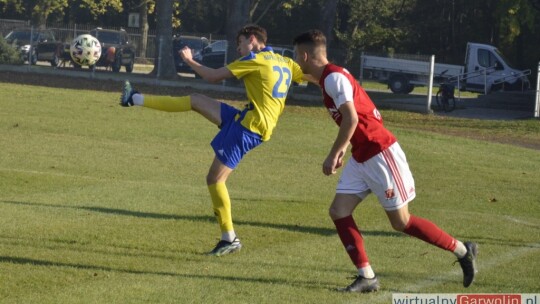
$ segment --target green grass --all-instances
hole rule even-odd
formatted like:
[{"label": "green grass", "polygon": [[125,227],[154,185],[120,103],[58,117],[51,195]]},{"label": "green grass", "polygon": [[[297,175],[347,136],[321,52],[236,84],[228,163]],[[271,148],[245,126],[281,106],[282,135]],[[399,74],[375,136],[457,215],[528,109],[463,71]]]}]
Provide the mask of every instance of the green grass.
[{"label": "green grass", "polygon": [[468,289],[462,289],[459,265],[452,266],[453,255],[393,231],[375,199],[371,197],[361,204],[355,216],[364,233],[370,259],[383,285],[379,293],[363,295],[336,293],[333,289],[347,285],[355,271],[342,247],[327,213],[338,176],[326,177],[321,173],[321,164],[337,133],[337,128],[320,107],[287,107],[271,140],[249,154],[228,181],[236,229],[243,241],[244,250],[238,254],[219,258],[207,257],[202,254],[212,248],[220,234],[212,214],[205,176],[213,156],[209,143],[217,129],[194,112],[173,114],[138,108],[117,107],[118,93],[61,89],[0,83],[0,139],[2,146],[0,155],[0,303],[389,303],[393,292],[471,293],[539,293],[538,278],[540,270],[540,154],[538,150],[487,141],[481,136],[467,138],[439,134],[447,128],[461,134],[494,134],[534,141],[539,139],[538,120],[501,122],[455,120],[402,112],[382,111],[388,126],[397,136],[406,153],[416,179],[417,198],[409,207],[414,214],[431,219],[459,239],[477,241],[480,245],[480,271],[476,282]]}]

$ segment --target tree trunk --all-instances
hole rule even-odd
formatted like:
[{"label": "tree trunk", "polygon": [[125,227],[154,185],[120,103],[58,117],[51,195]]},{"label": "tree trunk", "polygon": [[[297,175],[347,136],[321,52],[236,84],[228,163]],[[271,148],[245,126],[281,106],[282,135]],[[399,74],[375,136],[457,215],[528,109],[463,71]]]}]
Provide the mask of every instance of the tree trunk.
[{"label": "tree trunk", "polygon": [[320,28],[326,37],[327,41],[327,45],[330,46],[333,41],[334,31],[334,27],[336,16],[337,5],[338,1],[336,0],[325,0],[321,7],[320,16]]},{"label": "tree trunk", "polygon": [[48,13],[43,11],[41,12],[34,12],[36,11],[32,12],[31,21],[32,26],[33,26],[39,29],[45,29],[48,16]]},{"label": "tree trunk", "polygon": [[245,25],[249,22],[250,6],[250,0],[228,0],[228,10],[226,26],[226,36],[228,41],[227,62],[231,62],[236,59],[238,55],[236,49],[237,44],[236,39],[237,32]]},{"label": "tree trunk", "polygon": [[148,22],[148,5],[147,0],[141,0],[140,6],[139,9],[141,23],[140,24],[141,39],[139,45],[139,57],[144,58],[146,58],[146,53],[148,37],[148,31],[149,27]]},{"label": "tree trunk", "polygon": [[157,33],[155,46],[156,50],[156,57],[154,61],[154,68],[151,74],[156,75],[157,78],[164,79],[170,79],[177,78],[177,73],[175,68],[172,50],[173,49],[172,42],[172,27],[173,5],[173,0],[161,0],[156,2]]}]

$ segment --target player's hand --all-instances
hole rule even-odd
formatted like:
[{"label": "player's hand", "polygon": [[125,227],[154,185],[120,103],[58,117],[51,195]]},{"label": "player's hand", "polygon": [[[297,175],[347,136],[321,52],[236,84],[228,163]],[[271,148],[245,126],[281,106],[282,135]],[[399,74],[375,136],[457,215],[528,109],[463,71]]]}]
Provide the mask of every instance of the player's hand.
[{"label": "player's hand", "polygon": [[334,165],[333,164],[332,159],[328,159],[328,158],[323,162],[322,169],[323,174],[327,176],[335,173]]},{"label": "player's hand", "polygon": [[334,174],[335,174],[337,169],[343,166],[343,163],[344,151],[340,151],[337,155],[332,154],[328,155],[328,156],[323,163],[323,174],[327,175],[328,176]]},{"label": "player's hand", "polygon": [[192,60],[193,58],[192,50],[187,46],[185,46],[185,47],[180,50],[179,49],[179,54],[183,60],[187,62],[188,61]]},{"label": "player's hand", "polygon": [[336,164],[336,169],[342,167],[343,165],[343,160],[345,153],[345,151],[342,151],[338,154]]}]

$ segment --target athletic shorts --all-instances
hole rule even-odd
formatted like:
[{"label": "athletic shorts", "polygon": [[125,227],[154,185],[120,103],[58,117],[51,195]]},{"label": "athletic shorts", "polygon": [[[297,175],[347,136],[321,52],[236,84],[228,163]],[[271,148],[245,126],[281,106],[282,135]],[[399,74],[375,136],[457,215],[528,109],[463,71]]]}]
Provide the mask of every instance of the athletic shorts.
[{"label": "athletic shorts", "polygon": [[362,200],[370,193],[374,193],[385,210],[390,211],[399,209],[403,207],[415,197],[415,188],[413,176],[410,170],[404,153],[397,142],[386,149],[363,163],[358,162],[352,158],[346,164],[337,186],[336,193],[345,194],[357,194]]},{"label": "athletic shorts", "polygon": [[263,142],[261,135],[255,133],[242,126],[240,122],[244,118],[247,108],[242,111],[224,103],[221,103],[221,122],[220,130],[211,143],[217,158],[225,165],[231,169],[235,169],[245,154]]}]

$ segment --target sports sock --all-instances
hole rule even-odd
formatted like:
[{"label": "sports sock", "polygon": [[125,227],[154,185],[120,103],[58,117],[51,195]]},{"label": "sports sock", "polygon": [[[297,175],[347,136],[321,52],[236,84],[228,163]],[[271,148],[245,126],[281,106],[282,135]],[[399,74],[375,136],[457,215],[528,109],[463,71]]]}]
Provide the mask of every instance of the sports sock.
[{"label": "sports sock", "polygon": [[136,93],[132,95],[133,104],[139,106],[143,106],[144,104],[144,96],[142,94]]},{"label": "sports sock", "polygon": [[340,219],[334,220],[335,225],[339,236],[345,249],[349,255],[351,260],[355,266],[359,269],[364,267],[369,266],[369,262],[367,254],[364,249],[363,238],[352,216],[350,215]]},{"label": "sports sock", "polygon": [[456,248],[457,240],[452,237],[436,225],[430,221],[422,218],[411,215],[409,221],[406,226],[403,232],[407,234],[420,239],[426,242],[434,245],[440,248],[453,252]]},{"label": "sports sock", "polygon": [[236,237],[236,233],[233,231],[225,231],[227,232],[222,232],[221,240],[224,240],[229,242],[233,242]]},{"label": "sports sock", "polygon": [[461,241],[457,240],[456,241],[456,247],[453,252],[457,258],[463,258],[467,253],[467,249],[463,243]]},{"label": "sports sock", "polygon": [[[235,234],[233,227],[231,209],[231,203],[227,188],[224,182],[219,182],[219,183],[208,185],[208,187],[212,200],[214,213],[216,217],[222,233],[222,238],[225,234],[226,239]],[[231,242],[232,240],[226,240]]]},{"label": "sports sock", "polygon": [[374,278],[375,276],[374,272],[371,266],[369,265],[358,269],[358,275],[368,279]]},{"label": "sports sock", "polygon": [[[183,112],[191,110],[191,96],[176,97],[166,96],[146,96],[142,105],[146,107],[162,111],[171,112]],[[141,94],[135,94],[136,96]],[[135,99],[133,99],[135,105]]]}]

